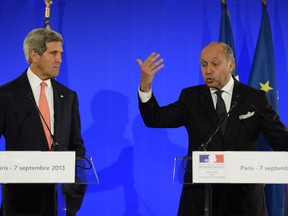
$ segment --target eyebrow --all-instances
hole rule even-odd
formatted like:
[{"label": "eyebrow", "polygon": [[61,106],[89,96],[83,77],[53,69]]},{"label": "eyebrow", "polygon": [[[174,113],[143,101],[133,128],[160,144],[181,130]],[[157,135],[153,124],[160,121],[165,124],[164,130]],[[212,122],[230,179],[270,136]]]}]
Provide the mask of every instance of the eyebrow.
[{"label": "eyebrow", "polygon": [[207,59],[209,60],[201,58],[200,61],[206,61],[219,60],[217,57],[213,57],[211,58]]},{"label": "eyebrow", "polygon": [[64,51],[65,50],[59,51],[60,50],[56,50],[52,49],[54,50],[45,50],[48,52],[58,52],[63,53]]}]

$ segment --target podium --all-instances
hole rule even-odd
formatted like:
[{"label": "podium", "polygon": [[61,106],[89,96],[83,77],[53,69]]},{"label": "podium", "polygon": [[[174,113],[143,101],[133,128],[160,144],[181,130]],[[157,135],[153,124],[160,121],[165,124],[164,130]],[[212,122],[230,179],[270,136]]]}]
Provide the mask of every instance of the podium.
[{"label": "podium", "polygon": [[212,198],[213,189],[212,184],[281,184],[288,184],[288,152],[278,152],[272,151],[268,152],[256,151],[257,152],[249,151],[232,151],[220,152],[196,151],[189,156],[177,156],[174,158],[173,179],[173,183],[184,184],[204,184],[205,196],[205,207],[204,212],[206,216],[211,216],[213,211]]},{"label": "podium", "polygon": [[[33,151],[2,151],[0,154],[0,183],[3,185],[7,184],[11,185],[16,184],[23,184],[32,185],[43,184],[52,185],[54,188],[54,199],[53,197],[55,209],[55,216],[66,216],[66,199],[72,188],[83,185],[84,189],[89,184],[98,184],[99,180],[91,157],[80,158],[75,156],[75,152],[63,151],[49,151],[45,152]],[[3,209],[5,209],[5,204],[3,201]]]},{"label": "podium", "polygon": [[[192,154],[187,156],[178,156],[174,157],[173,177],[173,183],[176,184],[181,184],[190,185],[195,184],[193,181],[193,158]],[[204,212],[205,216],[212,216],[212,188],[211,184],[205,184],[204,188],[205,194]]]}]

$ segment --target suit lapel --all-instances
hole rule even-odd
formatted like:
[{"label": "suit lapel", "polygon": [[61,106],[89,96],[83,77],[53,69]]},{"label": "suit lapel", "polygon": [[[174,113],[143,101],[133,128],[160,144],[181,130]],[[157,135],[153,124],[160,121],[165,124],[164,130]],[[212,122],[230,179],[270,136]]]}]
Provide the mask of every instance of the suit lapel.
[{"label": "suit lapel", "polygon": [[199,95],[199,100],[203,107],[205,111],[211,122],[215,125],[216,125],[218,121],[218,117],[216,112],[214,106],[210,91],[208,87],[206,86],[204,86],[201,90],[200,97]]},{"label": "suit lapel", "polygon": [[29,83],[29,82],[26,71],[19,77],[19,96],[20,94],[19,100],[20,100],[23,107],[22,109],[26,109],[30,114],[29,115],[31,116],[32,124],[34,126],[33,130],[35,130],[35,136],[40,136],[43,141],[43,143],[47,143],[43,127],[41,121],[39,113],[39,110],[37,109],[37,105],[34,98],[31,87]]},{"label": "suit lapel", "polygon": [[[235,80],[233,91],[233,94],[231,102],[232,103],[236,100],[237,104],[230,113],[229,116],[225,133],[225,139],[223,143],[222,144],[223,149],[226,150],[233,149],[234,147],[235,141],[233,138],[236,134],[232,132],[234,131],[238,131],[239,124],[235,124],[237,121],[238,123],[237,119],[240,114],[241,105],[246,99],[247,95],[245,90],[239,81]],[[201,90],[200,97],[199,95],[199,100],[203,107],[207,115],[214,126],[216,128],[218,125],[218,117],[215,109],[213,103],[209,89],[206,85]],[[222,133],[217,133],[222,137],[223,139],[223,137]]]},{"label": "suit lapel", "polygon": [[59,85],[55,80],[51,79],[51,82],[53,87],[53,91],[54,109],[54,136],[57,141],[58,139],[59,134],[61,134],[62,123],[61,119],[63,119],[64,107],[64,94],[61,90],[60,86]]},{"label": "suit lapel", "polygon": [[232,103],[236,100],[237,104],[233,109],[230,114],[228,119],[225,137],[224,148],[226,150],[234,149],[235,140],[232,138],[235,137],[235,133],[232,132],[234,131],[238,131],[238,129],[240,125],[238,123],[237,125],[239,115],[240,115],[241,104],[243,104],[246,99],[247,95],[245,92],[245,88],[242,88],[242,87],[239,81],[235,80],[235,82],[233,92],[233,96],[231,101]]}]

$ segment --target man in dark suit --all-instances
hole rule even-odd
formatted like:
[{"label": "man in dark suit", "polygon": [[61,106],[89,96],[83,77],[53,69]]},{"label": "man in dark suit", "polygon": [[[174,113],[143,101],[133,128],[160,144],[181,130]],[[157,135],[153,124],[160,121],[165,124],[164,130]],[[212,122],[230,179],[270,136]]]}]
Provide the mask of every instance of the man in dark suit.
[{"label": "man in dark suit", "polygon": [[[59,83],[54,78],[58,76],[62,59],[63,47],[62,49],[63,40],[62,36],[57,32],[42,28],[31,31],[24,40],[24,51],[26,59],[30,66],[24,73],[14,80],[0,87],[0,136],[4,136],[6,144],[5,146],[7,151],[49,151],[58,146],[53,146],[56,141],[59,143],[58,151],[75,151],[77,156],[84,157],[86,152],[81,134],[78,98],[76,93]],[[55,204],[55,184],[5,184],[2,188],[2,211],[4,216],[54,216],[56,207]],[[80,208],[84,197],[86,186],[84,185],[68,184],[66,190],[66,201],[67,215],[75,215]],[[48,112],[49,118],[44,121],[38,110],[40,94],[40,85],[43,81],[46,87],[44,91],[48,108]]]},{"label": "man in dark suit", "polygon": [[[214,42],[209,44],[202,50],[200,58],[202,75],[206,84],[183,89],[178,100],[174,103],[164,106],[159,106],[157,101],[151,90],[151,85],[155,74],[164,66],[159,54],[153,53],[144,61],[137,59],[141,69],[141,77],[139,89],[139,105],[141,114],[145,124],[149,127],[171,128],[184,126],[188,133],[189,144],[188,149],[188,156],[195,150],[201,149],[201,144],[206,142],[209,137],[216,131],[218,126],[221,125],[217,133],[211,140],[206,149],[209,151],[256,151],[259,134],[262,132],[265,138],[274,150],[288,150],[288,132],[277,114],[269,103],[265,92],[261,90],[257,90],[243,84],[233,78],[232,73],[235,67],[235,61],[232,49],[228,45],[218,42]],[[213,192],[212,205],[213,216],[267,216],[267,213],[263,188],[263,184],[212,184]],[[204,184],[183,185],[178,214],[180,216],[200,216],[204,215]],[[224,115],[216,112],[222,99],[222,110],[226,109]],[[242,119],[238,117],[250,112],[249,118]],[[217,95],[221,89],[220,98]],[[192,175],[188,172],[186,177]]]}]

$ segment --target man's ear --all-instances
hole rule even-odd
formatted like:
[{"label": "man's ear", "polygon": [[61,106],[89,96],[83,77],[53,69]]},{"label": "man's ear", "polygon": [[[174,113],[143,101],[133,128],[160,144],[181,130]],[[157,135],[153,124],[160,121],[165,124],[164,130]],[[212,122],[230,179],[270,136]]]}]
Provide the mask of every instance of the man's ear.
[{"label": "man's ear", "polygon": [[34,62],[38,62],[39,56],[39,55],[35,50],[31,50],[29,56],[30,54],[31,61]]},{"label": "man's ear", "polygon": [[230,73],[231,72],[233,72],[234,71],[236,66],[235,61],[232,61],[229,66]]}]

